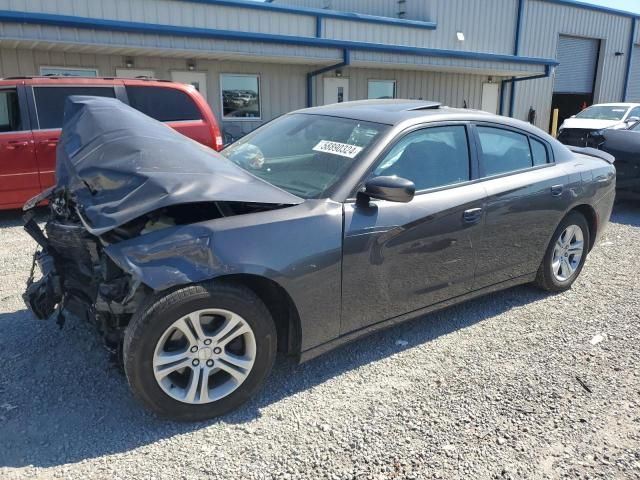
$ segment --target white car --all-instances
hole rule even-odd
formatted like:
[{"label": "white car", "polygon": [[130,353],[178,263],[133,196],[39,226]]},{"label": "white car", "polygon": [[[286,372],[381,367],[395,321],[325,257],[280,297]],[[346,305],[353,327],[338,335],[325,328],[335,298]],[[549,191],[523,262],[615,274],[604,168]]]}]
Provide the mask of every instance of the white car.
[{"label": "white car", "polygon": [[589,133],[609,128],[627,128],[630,124],[640,120],[640,103],[609,103],[605,104],[599,104],[588,107],[577,114],[565,120],[560,127],[558,135],[558,140],[567,145],[578,146],[582,147],[586,146]]}]

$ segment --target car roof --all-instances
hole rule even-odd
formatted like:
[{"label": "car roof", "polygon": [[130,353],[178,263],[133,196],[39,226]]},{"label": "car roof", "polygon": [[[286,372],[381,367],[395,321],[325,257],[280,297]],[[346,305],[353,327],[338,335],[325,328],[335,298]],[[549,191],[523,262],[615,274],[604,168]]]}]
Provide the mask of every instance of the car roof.
[{"label": "car roof", "polygon": [[449,121],[470,121],[491,122],[524,130],[532,134],[550,139],[547,133],[530,124],[513,118],[500,116],[477,110],[445,107],[437,102],[418,100],[382,99],[380,100],[366,100],[346,102],[304,109],[292,113],[300,113],[333,116],[396,126],[400,125],[407,126],[415,124]]},{"label": "car roof", "polygon": [[640,103],[619,102],[616,102],[612,103],[603,103],[591,105],[592,106],[605,106],[624,107],[633,107],[640,106]]}]

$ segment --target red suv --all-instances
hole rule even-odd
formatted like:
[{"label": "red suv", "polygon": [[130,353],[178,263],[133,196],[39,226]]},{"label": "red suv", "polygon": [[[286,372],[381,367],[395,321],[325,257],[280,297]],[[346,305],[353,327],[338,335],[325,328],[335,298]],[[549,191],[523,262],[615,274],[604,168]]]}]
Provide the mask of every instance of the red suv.
[{"label": "red suv", "polygon": [[223,142],[217,122],[207,102],[193,86],[165,81],[144,79],[55,77],[23,77],[0,80],[0,209],[20,208],[28,199],[54,184],[55,156],[63,119],[63,108],[66,97],[72,95],[102,96],[116,98],[151,117],[166,123],[180,133],[216,150],[221,150]]}]

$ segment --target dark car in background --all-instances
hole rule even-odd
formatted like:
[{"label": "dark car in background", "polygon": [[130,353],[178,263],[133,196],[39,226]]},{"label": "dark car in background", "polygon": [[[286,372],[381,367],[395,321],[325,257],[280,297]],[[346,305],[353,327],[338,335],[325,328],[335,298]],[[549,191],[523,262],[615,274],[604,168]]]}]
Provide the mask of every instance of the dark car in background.
[{"label": "dark car in background", "polygon": [[640,121],[639,121],[624,129],[604,129],[595,131],[590,133],[587,144],[591,147],[599,149],[609,153],[616,158],[615,164],[617,172],[617,180],[616,184],[619,192],[619,197],[636,198],[640,198]]},{"label": "dark car in background", "polygon": [[[444,108],[433,102],[401,100],[372,100],[317,107],[287,114],[257,129],[218,154],[199,145],[112,98],[72,97],[65,110],[65,124],[59,146],[55,188],[26,204],[26,229],[41,246],[35,258],[43,277],[30,279],[23,298],[37,318],[80,318],[95,324],[113,350],[121,355],[130,388],[146,407],[167,417],[186,420],[202,419],[226,413],[254,395],[266,380],[279,350],[305,361],[362,335],[483,294],[530,282],[550,291],[568,290],[579,275],[588,254],[608,223],[615,195],[615,172],[610,155],[591,149],[574,152],[540,130],[524,122],[474,111]],[[31,207],[48,197],[51,212],[43,233],[31,215]]]},{"label": "dark car in background", "polygon": [[151,79],[99,78],[88,78],[53,76],[0,79],[0,182],[0,210],[19,208],[31,197],[54,184],[54,177],[56,149],[62,125],[65,99],[71,95],[88,95],[115,98],[168,125],[180,133],[214,149],[222,150],[223,142],[218,124],[207,102],[195,88],[189,85]]}]

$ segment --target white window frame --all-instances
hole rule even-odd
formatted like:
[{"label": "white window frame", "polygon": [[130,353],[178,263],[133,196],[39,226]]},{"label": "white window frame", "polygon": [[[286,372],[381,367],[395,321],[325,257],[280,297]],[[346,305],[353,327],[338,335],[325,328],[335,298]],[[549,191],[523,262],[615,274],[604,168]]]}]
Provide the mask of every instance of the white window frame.
[{"label": "white window frame", "polygon": [[41,65],[39,68],[40,75],[44,76],[47,73],[43,73],[44,68],[45,69],[59,70],[62,74],[64,71],[85,72],[91,72],[95,75],[84,77],[76,75],[69,75],[69,77],[88,78],[92,78],[99,77],[99,70],[96,68],[74,67],[63,67],[47,65]]},{"label": "white window frame", "polygon": [[[238,73],[226,72],[224,73],[220,73],[219,78],[219,94],[221,119],[228,121],[239,121],[243,122],[250,121],[262,121],[262,97],[261,78],[260,74],[254,73]],[[258,99],[259,117],[233,117],[224,115],[223,83],[223,76],[255,77],[257,79],[258,93]]]},{"label": "white window frame", "polygon": [[397,80],[393,79],[386,79],[370,78],[372,79],[367,79],[367,99],[371,99],[369,95],[369,88],[370,82],[389,82],[393,84],[393,99],[397,98]]}]

